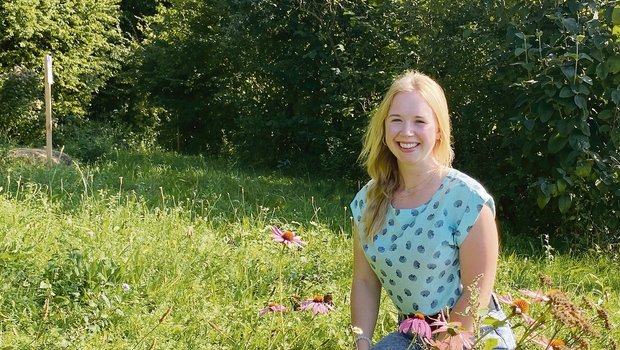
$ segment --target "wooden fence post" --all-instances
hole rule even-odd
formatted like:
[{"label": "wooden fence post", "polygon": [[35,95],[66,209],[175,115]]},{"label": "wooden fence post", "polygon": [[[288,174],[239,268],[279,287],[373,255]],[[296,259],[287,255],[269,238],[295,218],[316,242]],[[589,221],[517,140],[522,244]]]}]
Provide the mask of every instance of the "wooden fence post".
[{"label": "wooden fence post", "polygon": [[45,96],[46,136],[46,151],[48,164],[51,165],[52,163],[52,109],[51,90],[51,86],[53,83],[52,60],[52,55],[45,55]]}]

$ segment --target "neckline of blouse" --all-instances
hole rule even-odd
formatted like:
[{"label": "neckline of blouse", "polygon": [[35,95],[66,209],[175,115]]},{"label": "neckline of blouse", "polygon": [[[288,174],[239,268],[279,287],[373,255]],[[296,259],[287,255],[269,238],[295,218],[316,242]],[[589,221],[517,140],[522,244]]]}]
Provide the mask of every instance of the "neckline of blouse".
[{"label": "neckline of blouse", "polygon": [[418,210],[425,207],[434,200],[437,195],[443,188],[442,186],[445,185],[448,180],[449,177],[453,177],[453,172],[456,170],[453,168],[449,168],[447,173],[445,175],[440,184],[438,188],[433,194],[429,200],[420,205],[416,207],[410,208],[395,208],[393,205],[391,199],[389,202],[389,206],[388,208],[393,211],[398,210]]}]

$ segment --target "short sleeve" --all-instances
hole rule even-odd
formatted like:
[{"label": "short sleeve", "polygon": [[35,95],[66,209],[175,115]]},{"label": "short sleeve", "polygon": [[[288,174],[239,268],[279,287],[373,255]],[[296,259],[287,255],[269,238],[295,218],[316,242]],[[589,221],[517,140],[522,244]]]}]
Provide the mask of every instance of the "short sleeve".
[{"label": "short sleeve", "polygon": [[370,182],[369,182],[356,194],[354,198],[350,204],[350,207],[352,214],[353,219],[356,225],[359,225],[364,209],[365,209],[367,193]]},{"label": "short sleeve", "polygon": [[466,203],[462,212],[463,214],[459,221],[456,229],[455,240],[456,245],[460,247],[477,220],[484,205],[488,205],[495,217],[495,206],[493,198],[481,187],[479,187],[469,193],[469,195],[467,199],[462,202]]}]

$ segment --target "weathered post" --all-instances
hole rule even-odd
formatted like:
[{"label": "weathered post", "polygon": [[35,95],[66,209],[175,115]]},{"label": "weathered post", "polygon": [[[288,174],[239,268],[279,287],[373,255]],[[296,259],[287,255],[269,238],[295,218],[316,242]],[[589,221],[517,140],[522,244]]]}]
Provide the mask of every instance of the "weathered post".
[{"label": "weathered post", "polygon": [[45,55],[45,64],[44,68],[45,72],[45,105],[46,127],[46,151],[48,164],[51,165],[52,163],[52,109],[51,90],[51,86],[53,83],[52,60],[52,55]]}]

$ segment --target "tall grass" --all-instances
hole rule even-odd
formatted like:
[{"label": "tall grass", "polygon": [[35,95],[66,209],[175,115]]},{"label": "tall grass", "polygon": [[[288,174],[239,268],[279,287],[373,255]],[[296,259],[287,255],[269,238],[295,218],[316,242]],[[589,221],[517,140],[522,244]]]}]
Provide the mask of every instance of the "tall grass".
[{"label": "tall grass", "polygon": [[[158,152],[119,152],[114,159],[93,165],[48,167],[5,160],[0,165],[0,349],[344,349],[350,342],[348,293],[351,273],[351,227],[347,206],[358,185],[335,179],[287,176],[284,170],[261,172],[209,159]],[[577,255],[560,253],[528,241],[507,229],[504,234],[497,290],[502,293],[521,288],[537,289],[539,272],[549,275],[559,287],[575,296],[586,294],[608,309],[615,323],[619,323],[620,270],[609,255],[594,251]],[[335,310],[328,315],[312,316],[310,312],[293,311],[295,300],[332,293]],[[272,224],[293,230],[309,244],[303,249],[287,249],[268,238]],[[377,330],[377,337],[394,329],[397,320],[385,296]],[[258,312],[270,302],[286,305],[291,311],[259,317]]]}]

